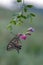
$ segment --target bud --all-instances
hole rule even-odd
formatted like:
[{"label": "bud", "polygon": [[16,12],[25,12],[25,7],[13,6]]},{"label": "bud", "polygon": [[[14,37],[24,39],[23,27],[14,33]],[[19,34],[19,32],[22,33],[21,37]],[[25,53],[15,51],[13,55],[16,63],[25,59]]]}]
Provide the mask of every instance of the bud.
[{"label": "bud", "polygon": [[34,28],[30,27],[29,29],[28,27],[28,31],[33,32],[35,31]]}]

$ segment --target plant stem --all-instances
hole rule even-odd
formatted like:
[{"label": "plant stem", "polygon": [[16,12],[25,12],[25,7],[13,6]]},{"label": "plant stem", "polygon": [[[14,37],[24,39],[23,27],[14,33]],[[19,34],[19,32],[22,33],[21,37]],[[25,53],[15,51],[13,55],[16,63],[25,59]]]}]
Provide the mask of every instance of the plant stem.
[{"label": "plant stem", "polygon": [[22,0],[22,15],[24,12],[23,13],[24,6],[24,0]]}]

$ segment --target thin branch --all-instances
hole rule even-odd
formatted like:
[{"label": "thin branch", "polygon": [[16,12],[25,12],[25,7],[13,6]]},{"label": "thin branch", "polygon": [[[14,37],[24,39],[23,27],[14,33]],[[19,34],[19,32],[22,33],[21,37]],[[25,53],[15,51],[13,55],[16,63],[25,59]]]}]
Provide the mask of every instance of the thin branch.
[{"label": "thin branch", "polygon": [[22,0],[22,13],[23,15],[24,4],[24,0]]}]

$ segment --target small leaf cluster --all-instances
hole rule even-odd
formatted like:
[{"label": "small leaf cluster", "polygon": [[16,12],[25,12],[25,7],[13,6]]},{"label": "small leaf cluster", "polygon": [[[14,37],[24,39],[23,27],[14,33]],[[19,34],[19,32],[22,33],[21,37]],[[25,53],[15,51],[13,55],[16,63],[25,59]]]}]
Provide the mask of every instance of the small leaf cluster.
[{"label": "small leaf cluster", "polygon": [[[29,14],[27,14],[28,11],[28,8],[32,8],[33,7],[33,5],[23,5],[23,8],[22,11],[20,13],[18,13],[18,15],[13,18],[13,19],[12,18],[7,28],[10,30],[12,30],[13,28],[12,28],[12,25],[19,25],[19,26],[22,25],[24,23],[24,21],[26,21],[27,19],[29,19],[28,17],[30,17],[30,23],[32,21],[33,17],[35,17],[35,14],[34,13],[29,13]],[[17,0],[17,2],[21,2],[22,0]],[[24,14],[24,13],[26,13]],[[26,15],[25,15],[26,14]]]},{"label": "small leaf cluster", "polygon": [[28,8],[32,8],[34,6],[32,5],[25,5],[24,10],[24,12],[27,12]]}]

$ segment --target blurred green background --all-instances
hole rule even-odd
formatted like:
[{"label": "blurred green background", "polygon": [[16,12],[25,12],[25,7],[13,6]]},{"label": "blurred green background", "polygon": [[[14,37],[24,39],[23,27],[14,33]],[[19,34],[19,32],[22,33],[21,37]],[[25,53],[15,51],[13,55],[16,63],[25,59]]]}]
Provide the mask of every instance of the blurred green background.
[{"label": "blurred green background", "polygon": [[30,25],[28,21],[23,24],[23,25],[19,27],[20,26],[16,27],[15,25],[13,32],[15,35],[15,33],[25,31],[25,29],[28,29],[26,28],[31,26],[35,28],[35,32],[31,34],[33,35],[29,36],[27,40],[23,41],[22,42],[22,50],[21,48],[19,55],[16,50],[8,51],[6,49],[7,45],[14,35],[10,34],[11,33],[7,30],[7,26],[9,23],[10,19],[11,19],[13,14],[16,15],[14,14],[18,12],[14,11],[11,11],[0,8],[0,65],[43,65],[43,10],[39,9],[35,9],[35,8],[30,11],[34,12],[36,15],[37,16],[33,19],[33,23],[31,24]]}]

